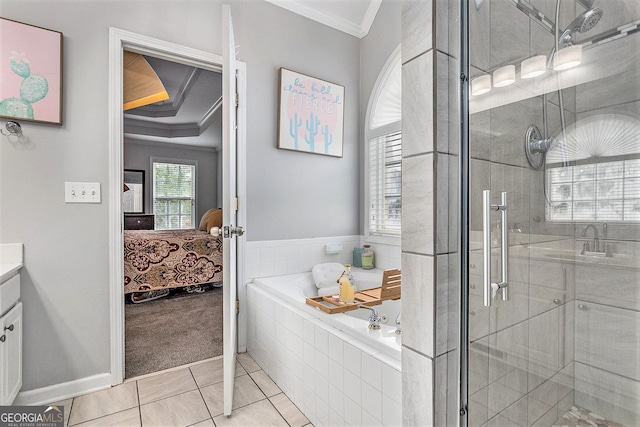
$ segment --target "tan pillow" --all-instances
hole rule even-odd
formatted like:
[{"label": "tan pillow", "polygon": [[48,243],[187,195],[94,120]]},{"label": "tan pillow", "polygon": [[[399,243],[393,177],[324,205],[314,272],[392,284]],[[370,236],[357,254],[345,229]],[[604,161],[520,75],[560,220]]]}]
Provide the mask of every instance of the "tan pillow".
[{"label": "tan pillow", "polygon": [[222,209],[212,208],[205,213],[202,218],[199,226],[199,230],[205,231],[209,233],[212,227],[222,227]]}]

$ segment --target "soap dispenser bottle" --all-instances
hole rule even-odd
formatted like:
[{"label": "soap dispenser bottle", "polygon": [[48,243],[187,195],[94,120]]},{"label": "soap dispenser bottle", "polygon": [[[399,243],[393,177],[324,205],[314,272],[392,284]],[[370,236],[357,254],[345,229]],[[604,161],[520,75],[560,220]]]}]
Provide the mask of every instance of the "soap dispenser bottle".
[{"label": "soap dispenser bottle", "polygon": [[358,247],[353,249],[353,264],[352,262],[353,267],[362,267],[362,261],[361,259],[362,253],[364,249],[363,247]]},{"label": "soap dispenser bottle", "polygon": [[354,303],[355,288],[352,275],[350,270],[351,268],[350,264],[345,264],[345,270],[340,277],[337,282],[339,283],[339,301],[346,303]]},{"label": "soap dispenser bottle", "polygon": [[369,244],[365,244],[364,247],[361,257],[362,264],[362,268],[366,270],[375,268],[374,267],[374,253]]}]

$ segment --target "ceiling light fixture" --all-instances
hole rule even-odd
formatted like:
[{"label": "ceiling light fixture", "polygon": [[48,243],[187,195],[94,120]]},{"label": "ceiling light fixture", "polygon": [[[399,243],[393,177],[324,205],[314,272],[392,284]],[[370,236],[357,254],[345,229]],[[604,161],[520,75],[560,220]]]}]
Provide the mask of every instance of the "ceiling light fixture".
[{"label": "ceiling light fixture", "polygon": [[493,73],[493,87],[504,87],[513,84],[515,81],[515,66],[510,64],[497,69]]},{"label": "ceiling light fixture", "polygon": [[582,51],[582,45],[572,45],[559,50],[555,53],[553,63],[553,70],[559,71],[566,70],[577,66],[581,63]]},{"label": "ceiling light fixture", "polygon": [[169,99],[169,96],[164,86],[153,69],[142,55],[124,50],[123,61],[123,110],[127,110]]},{"label": "ceiling light fixture", "polygon": [[547,59],[545,55],[539,55],[532,57],[525,60],[521,63],[521,77],[524,79],[528,79],[536,77],[546,73],[547,69]]},{"label": "ceiling light fixture", "polygon": [[475,78],[471,81],[471,96],[478,96],[487,93],[491,90],[491,75],[483,75]]}]

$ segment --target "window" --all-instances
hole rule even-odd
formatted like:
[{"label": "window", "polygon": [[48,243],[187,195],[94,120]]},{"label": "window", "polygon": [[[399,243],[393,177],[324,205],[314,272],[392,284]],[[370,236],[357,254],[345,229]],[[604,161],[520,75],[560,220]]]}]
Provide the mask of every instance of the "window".
[{"label": "window", "polygon": [[168,161],[160,161],[152,159],[153,183],[153,198],[156,229],[188,229],[195,228],[195,186],[196,164],[181,163]]},{"label": "window", "polygon": [[568,128],[564,137],[557,136],[561,140],[547,152],[547,168],[545,174],[549,202],[546,208],[546,216],[548,220],[561,222],[576,221],[608,221],[635,222],[640,221],[640,144],[640,120],[623,114],[615,114],[605,113],[586,116]]},{"label": "window", "polygon": [[401,96],[401,74],[400,49],[399,46],[387,62],[378,77],[371,96],[367,112],[367,127],[365,131],[367,146],[365,154],[367,159],[366,192],[365,196],[367,205],[366,236],[368,241],[384,241],[389,242],[390,238],[397,241],[401,233],[401,214],[402,202],[401,187],[402,165]]},{"label": "window", "polygon": [[401,131],[392,133],[369,140],[369,155],[370,163],[369,168],[370,172],[369,183],[370,209],[369,224],[370,234],[387,235],[396,235],[400,233],[401,226]]},{"label": "window", "polygon": [[552,221],[640,221],[640,159],[634,159],[556,167],[551,167],[546,171],[549,184],[549,196],[550,202],[547,206],[547,218]]}]

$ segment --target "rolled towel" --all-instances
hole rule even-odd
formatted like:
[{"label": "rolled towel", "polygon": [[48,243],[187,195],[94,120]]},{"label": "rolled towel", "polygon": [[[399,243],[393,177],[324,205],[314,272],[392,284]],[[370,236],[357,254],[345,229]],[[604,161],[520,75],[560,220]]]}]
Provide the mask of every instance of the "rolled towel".
[{"label": "rolled towel", "polygon": [[324,263],[322,264],[316,264],[312,269],[312,275],[317,288],[338,287],[337,281],[345,270],[344,265],[339,263]]}]

